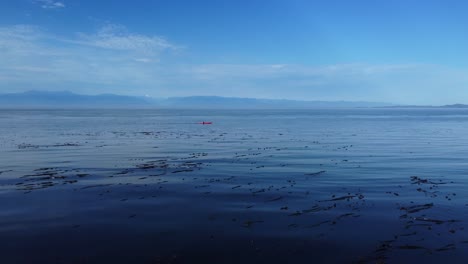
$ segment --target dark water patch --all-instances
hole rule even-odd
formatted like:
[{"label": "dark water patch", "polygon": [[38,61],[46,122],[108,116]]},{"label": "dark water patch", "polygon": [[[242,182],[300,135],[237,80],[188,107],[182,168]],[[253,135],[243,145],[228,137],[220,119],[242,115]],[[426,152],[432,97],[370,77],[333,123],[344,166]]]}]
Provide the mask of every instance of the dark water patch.
[{"label": "dark water patch", "polygon": [[432,203],[427,203],[429,204],[416,205],[405,207],[401,207],[400,210],[402,210],[406,212],[407,213],[415,213],[420,211],[429,209],[433,207],[435,205]]},{"label": "dark water patch", "polygon": [[312,173],[307,173],[304,175],[313,176],[317,176],[322,174],[326,172],[327,171],[322,171],[324,170]]},{"label": "dark water patch", "polygon": [[79,143],[67,142],[65,143],[58,143],[46,145],[39,145],[24,143],[22,143],[17,146],[19,150],[20,149],[31,149],[50,148],[69,147],[76,147],[81,146],[83,145]]},{"label": "dark water patch", "polygon": [[112,185],[114,184],[98,184],[96,185],[90,185],[82,187],[81,189],[88,189],[92,188],[107,187]]}]

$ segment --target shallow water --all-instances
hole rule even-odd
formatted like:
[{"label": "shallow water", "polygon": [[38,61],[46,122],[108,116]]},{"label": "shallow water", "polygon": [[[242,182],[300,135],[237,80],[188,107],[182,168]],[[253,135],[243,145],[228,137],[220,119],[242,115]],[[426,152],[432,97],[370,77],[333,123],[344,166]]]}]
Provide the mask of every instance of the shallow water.
[{"label": "shallow water", "polygon": [[[233,263],[415,263],[464,263],[468,255],[468,237],[464,228],[468,219],[467,203],[468,139],[468,109],[328,109],[324,110],[66,110],[0,110],[0,257],[2,263]],[[199,125],[200,121],[212,121],[213,125]]]}]

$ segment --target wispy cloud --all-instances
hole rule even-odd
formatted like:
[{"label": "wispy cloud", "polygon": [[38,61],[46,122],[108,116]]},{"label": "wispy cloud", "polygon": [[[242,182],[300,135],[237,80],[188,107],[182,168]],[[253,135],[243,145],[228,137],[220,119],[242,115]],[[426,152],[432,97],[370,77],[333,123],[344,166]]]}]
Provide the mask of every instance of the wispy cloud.
[{"label": "wispy cloud", "polygon": [[[106,26],[100,29],[96,33],[82,34],[77,34],[73,37],[66,37],[55,35],[38,27],[30,25],[0,26],[0,92],[11,91],[25,89],[31,89],[32,85],[49,89],[54,89],[59,87],[71,89],[74,85],[82,87],[80,92],[121,92],[127,90],[129,86],[137,87],[160,84],[157,78],[161,60],[170,51],[176,49],[176,45],[158,36],[150,36],[131,33],[122,27],[112,26]],[[115,90],[105,90],[112,86]],[[100,87],[101,91],[96,91],[96,87]],[[123,90],[117,91],[119,87]]]},{"label": "wispy cloud", "polygon": [[136,56],[139,54],[144,56],[138,56],[137,60],[144,62],[157,61],[156,57],[166,51],[174,51],[180,49],[180,47],[170,42],[163,37],[159,36],[151,36],[132,33],[122,26],[109,24],[102,27],[92,34],[76,33],[74,37],[64,37],[51,34],[43,30],[39,27],[31,25],[17,25],[0,27],[0,45],[7,47],[11,51],[18,51],[20,47],[28,46],[30,52],[37,52],[42,49],[33,49],[40,45],[47,45],[43,51],[51,52],[59,50],[66,50],[73,53],[84,48],[100,50],[98,49],[120,52],[127,52]]},{"label": "wispy cloud", "polygon": [[29,40],[29,41],[42,37],[42,33],[38,27],[30,25],[13,25],[15,26],[5,27],[0,27],[0,44],[3,43],[3,44],[14,40],[25,40],[23,41]]},{"label": "wispy cloud", "polygon": [[153,59],[145,58],[135,58],[134,60],[138,62],[147,63],[153,62],[154,61]]},{"label": "wispy cloud", "polygon": [[35,2],[39,4],[43,9],[58,9],[65,8],[65,4],[63,2],[51,0],[36,0]]},{"label": "wispy cloud", "polygon": [[148,36],[139,34],[131,33],[124,27],[120,25],[108,24],[100,29],[97,33],[91,34],[79,33],[77,39],[69,41],[74,43],[107,49],[133,51],[150,54],[158,53],[164,50],[177,50],[179,47],[171,43],[161,36]]},{"label": "wispy cloud", "polygon": [[29,56],[33,53],[37,55],[45,52],[50,53],[45,49],[39,49],[38,44],[41,40],[45,38],[44,32],[38,27],[30,25],[16,25],[8,27],[0,27],[0,48],[2,51],[0,55],[5,63],[6,58],[16,59],[27,56]]}]

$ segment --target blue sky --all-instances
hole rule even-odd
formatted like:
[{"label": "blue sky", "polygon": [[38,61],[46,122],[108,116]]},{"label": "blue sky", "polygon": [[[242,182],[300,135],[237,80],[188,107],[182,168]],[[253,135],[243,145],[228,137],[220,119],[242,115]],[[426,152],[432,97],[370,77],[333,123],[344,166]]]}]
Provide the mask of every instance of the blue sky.
[{"label": "blue sky", "polygon": [[427,104],[468,103],[468,15],[468,4],[463,1],[363,1],[293,1],[257,0],[219,1],[147,1],[27,0],[5,0],[0,2],[0,93],[33,90],[66,90],[88,94],[110,93],[159,97],[201,95],[318,100],[380,101],[409,104]]}]

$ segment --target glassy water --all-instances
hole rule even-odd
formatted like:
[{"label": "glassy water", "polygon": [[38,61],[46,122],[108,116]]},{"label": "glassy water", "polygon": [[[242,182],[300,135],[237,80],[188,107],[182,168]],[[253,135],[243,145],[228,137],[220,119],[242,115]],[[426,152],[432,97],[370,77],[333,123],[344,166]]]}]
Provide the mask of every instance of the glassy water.
[{"label": "glassy water", "polygon": [[[467,202],[468,144],[468,109],[329,109],[321,110],[0,110],[0,258],[2,263],[241,263],[415,263],[464,263],[468,256],[468,237],[464,229],[468,220]],[[197,124],[203,121],[212,121],[211,125]]]}]

